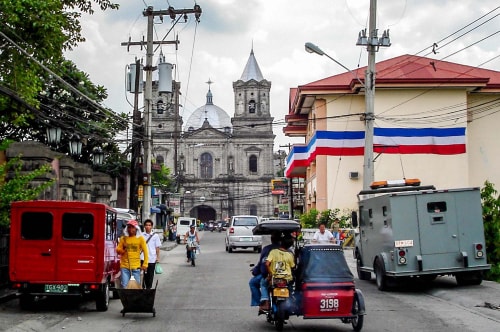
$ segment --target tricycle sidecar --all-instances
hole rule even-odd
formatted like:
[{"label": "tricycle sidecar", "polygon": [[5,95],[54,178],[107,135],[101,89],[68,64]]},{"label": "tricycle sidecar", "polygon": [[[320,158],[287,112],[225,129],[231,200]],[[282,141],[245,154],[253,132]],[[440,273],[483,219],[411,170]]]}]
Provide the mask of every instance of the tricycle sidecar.
[{"label": "tricycle sidecar", "polygon": [[299,249],[299,254],[295,285],[296,314],[306,319],[327,319],[331,318],[340,319],[345,323],[352,323],[353,329],[358,331],[362,328],[365,309],[364,299],[361,291],[355,288],[354,279],[345,259],[341,246],[330,244],[308,244]]},{"label": "tricycle sidecar", "polygon": [[[273,308],[266,314],[267,320],[275,325],[278,331],[282,331],[284,321],[293,315],[301,316],[305,319],[338,319],[347,324],[351,323],[354,330],[359,332],[362,328],[365,312],[365,304],[362,292],[355,287],[353,276],[348,266],[341,246],[332,244],[307,244],[300,246],[296,241],[295,246],[295,253],[296,267],[294,285],[291,295],[285,306],[278,308]],[[254,234],[265,235],[280,231],[284,237],[300,231],[300,224],[290,220],[272,220],[263,222],[253,229]]]}]

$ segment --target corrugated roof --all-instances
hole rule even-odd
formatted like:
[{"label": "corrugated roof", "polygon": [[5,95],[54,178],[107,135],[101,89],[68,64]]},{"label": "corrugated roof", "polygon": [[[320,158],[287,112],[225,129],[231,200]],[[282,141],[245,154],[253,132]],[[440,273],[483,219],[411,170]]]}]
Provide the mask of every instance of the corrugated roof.
[{"label": "corrugated roof", "polygon": [[260,69],[255,58],[254,54],[253,49],[252,49],[246,65],[242,74],[240,78],[241,81],[246,82],[247,82],[253,79],[257,81],[258,82],[262,81],[264,79]]},{"label": "corrugated roof", "polygon": [[[487,81],[486,87],[494,88],[498,88],[500,84],[500,72],[492,70],[484,69],[430,58],[411,55],[404,55],[376,63],[376,77],[377,83],[389,82],[405,84],[406,83],[441,83],[448,82],[451,84],[463,81],[473,82],[475,81],[480,82]],[[303,87],[345,87],[355,83],[357,80],[351,73],[347,72],[341,74],[329,77],[300,86],[299,89]],[[367,67],[363,67],[352,71],[362,81],[364,81],[364,74]]]}]

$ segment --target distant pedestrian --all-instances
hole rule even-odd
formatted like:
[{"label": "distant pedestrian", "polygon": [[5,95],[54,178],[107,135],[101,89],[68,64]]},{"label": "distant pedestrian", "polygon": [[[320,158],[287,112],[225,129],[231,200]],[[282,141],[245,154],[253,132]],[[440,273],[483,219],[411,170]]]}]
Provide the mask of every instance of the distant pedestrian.
[{"label": "distant pedestrian", "polygon": [[312,241],[314,243],[335,243],[335,238],[332,233],[328,230],[326,228],[326,224],[322,222],[319,227],[319,229],[314,235]]},{"label": "distant pedestrian", "polygon": [[[143,282],[143,288],[150,289],[152,288],[155,271],[156,264],[159,263],[160,257],[160,253],[161,241],[158,235],[153,230],[153,222],[151,219],[147,219],[144,223],[145,232],[142,235],[145,239],[148,250],[148,266],[145,272]],[[144,254],[141,254],[141,263],[144,259]]]}]

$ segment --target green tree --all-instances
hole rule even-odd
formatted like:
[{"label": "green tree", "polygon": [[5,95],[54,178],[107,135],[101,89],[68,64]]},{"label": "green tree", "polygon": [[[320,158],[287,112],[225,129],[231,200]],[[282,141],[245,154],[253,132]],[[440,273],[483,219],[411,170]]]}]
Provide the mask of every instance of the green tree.
[{"label": "green tree", "polygon": [[483,220],[486,244],[487,259],[489,264],[491,264],[491,270],[486,273],[485,277],[490,280],[500,281],[500,198],[493,184],[486,180],[484,186],[481,190],[481,194],[483,215]]},{"label": "green tree", "polygon": [[[63,59],[63,52],[75,48],[79,42],[85,41],[81,33],[81,25],[79,19],[83,13],[93,14],[95,5],[102,10],[111,9],[118,9],[119,5],[107,0],[0,0],[0,40],[2,47],[0,54],[0,78],[3,86],[13,91],[28,104],[36,108],[40,105],[37,97],[43,86],[43,81],[50,75],[35,60],[58,74],[57,69]],[[26,108],[10,103],[10,98],[4,95],[0,95],[0,122],[24,123],[25,118],[34,117]]]},{"label": "green tree", "polygon": [[[53,185],[54,180],[47,181],[37,186],[32,186],[32,181],[48,173],[52,170],[51,165],[47,164],[42,166],[38,169],[30,172],[22,172],[22,161],[18,158],[11,158],[6,163],[0,164],[0,227],[7,227],[10,223],[10,204],[15,201],[23,201],[35,199],[44,191],[49,187]],[[8,142],[3,142],[0,145],[0,150],[4,150],[8,144]],[[9,181],[5,181],[8,173],[13,173],[13,177]]]},{"label": "green tree", "polygon": [[164,192],[172,191],[172,186],[174,183],[171,178],[170,176],[171,170],[164,165],[161,165],[160,169],[152,171],[152,186],[157,188]]},{"label": "green tree", "polygon": [[[59,152],[68,154],[68,142],[73,132],[79,134],[84,143],[79,161],[91,164],[92,154],[95,147],[100,147],[106,155],[111,156],[99,170],[115,175],[130,166],[125,157],[118,154],[119,149],[114,138],[117,132],[124,130],[127,126],[128,120],[126,114],[115,114],[110,110],[98,105],[107,97],[106,89],[91,82],[87,74],[79,70],[73,62],[64,59],[63,52],[72,49],[85,40],[81,33],[80,17],[83,13],[93,14],[95,6],[102,10],[117,9],[119,5],[107,0],[0,0],[0,42],[2,46],[0,54],[0,120],[0,139],[45,141],[45,132],[47,127],[59,127],[65,132],[58,147]],[[51,71],[70,85],[63,83],[47,70]],[[88,97],[84,99],[76,90]]]}]

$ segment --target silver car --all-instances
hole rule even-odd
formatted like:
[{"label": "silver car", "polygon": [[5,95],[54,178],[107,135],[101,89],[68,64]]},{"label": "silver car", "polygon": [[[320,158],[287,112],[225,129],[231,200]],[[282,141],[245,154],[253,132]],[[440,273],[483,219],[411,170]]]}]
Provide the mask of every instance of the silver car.
[{"label": "silver car", "polygon": [[258,235],[253,235],[252,229],[257,225],[259,220],[257,216],[249,215],[232,216],[229,226],[226,230],[225,243],[225,248],[227,252],[231,253],[234,249],[241,248],[239,249],[253,248],[255,252],[261,253],[262,247],[262,236]]}]

